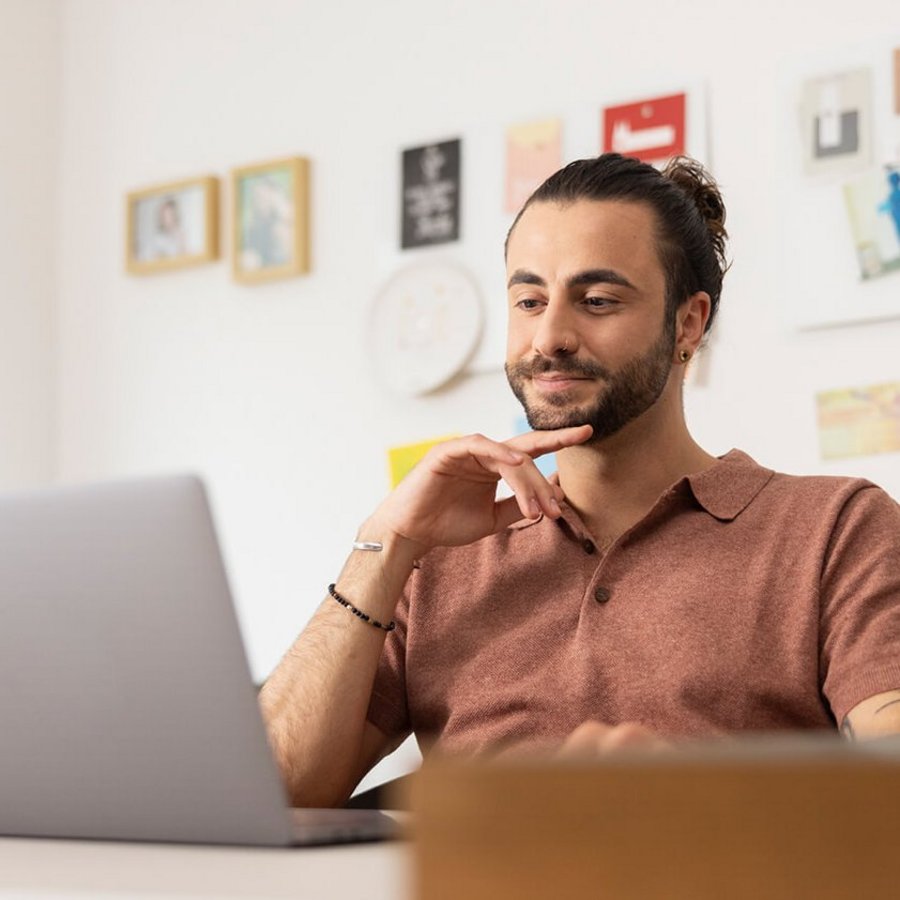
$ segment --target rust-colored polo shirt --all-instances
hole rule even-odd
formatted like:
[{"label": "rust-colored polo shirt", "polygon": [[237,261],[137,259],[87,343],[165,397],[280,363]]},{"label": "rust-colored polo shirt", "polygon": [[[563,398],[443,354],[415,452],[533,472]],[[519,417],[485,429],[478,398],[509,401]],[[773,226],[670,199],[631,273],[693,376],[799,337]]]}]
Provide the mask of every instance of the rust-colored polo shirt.
[{"label": "rust-colored polo shirt", "polygon": [[561,739],[587,719],[611,724],[636,720],[666,736],[696,736],[758,730],[834,728],[854,705],[873,694],[900,687],[900,506],[878,487],[860,479],[787,476],[761,467],[741,451],[732,451],[710,469],[679,481],[662,495],[648,514],[601,554],[576,515],[564,505],[562,519],[525,522],[466,547],[433,549],[411,576],[396,614],[398,628],[388,636],[367,718],[391,737],[412,731],[449,752],[475,752],[532,739]]}]

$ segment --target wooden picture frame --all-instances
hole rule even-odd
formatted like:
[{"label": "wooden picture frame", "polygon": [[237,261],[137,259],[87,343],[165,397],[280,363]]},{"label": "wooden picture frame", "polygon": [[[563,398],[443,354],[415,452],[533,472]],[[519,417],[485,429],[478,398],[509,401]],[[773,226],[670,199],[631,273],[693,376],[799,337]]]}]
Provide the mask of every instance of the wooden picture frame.
[{"label": "wooden picture frame", "polygon": [[235,281],[251,284],[304,274],[309,271],[309,159],[301,157],[292,157],[232,169],[231,186],[233,221],[232,272]]},{"label": "wooden picture frame", "polygon": [[153,186],[128,193],[126,199],[126,230],[125,265],[127,272],[136,275],[154,274],[213,261],[219,257],[219,179],[213,176],[204,176]]}]

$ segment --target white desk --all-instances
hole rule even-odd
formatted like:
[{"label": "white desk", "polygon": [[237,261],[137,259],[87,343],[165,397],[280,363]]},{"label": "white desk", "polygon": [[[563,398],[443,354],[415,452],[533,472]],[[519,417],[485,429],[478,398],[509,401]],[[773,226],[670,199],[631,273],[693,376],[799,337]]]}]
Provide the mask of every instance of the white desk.
[{"label": "white desk", "polygon": [[411,896],[408,871],[411,852],[409,843],[393,842],[321,848],[265,849],[8,838],[0,838],[0,899],[5,900],[29,898],[63,900],[105,897],[139,900],[154,898],[187,898],[209,900],[216,898],[292,898],[298,900],[407,900]]}]

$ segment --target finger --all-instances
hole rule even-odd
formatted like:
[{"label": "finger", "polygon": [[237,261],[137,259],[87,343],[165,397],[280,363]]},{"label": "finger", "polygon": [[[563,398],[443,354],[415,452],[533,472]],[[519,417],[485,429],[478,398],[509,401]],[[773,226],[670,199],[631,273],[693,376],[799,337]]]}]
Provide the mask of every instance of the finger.
[{"label": "finger", "polygon": [[654,732],[637,723],[623,723],[611,729],[602,739],[600,745],[604,749],[610,750],[637,747],[653,747],[663,742]]},{"label": "finger", "polygon": [[588,721],[576,728],[566,739],[556,755],[560,758],[568,758],[593,757],[601,751],[605,740],[614,727],[595,721]]},{"label": "finger", "polygon": [[526,458],[522,464],[512,469],[501,468],[501,474],[517,498],[523,514],[529,518],[536,518],[543,514],[555,519],[562,515],[559,502],[562,498],[560,488],[547,480],[530,458]]},{"label": "finger", "polygon": [[500,466],[519,466],[528,458],[524,452],[505,443],[491,440],[480,434],[474,434],[437,445],[429,453],[433,465],[440,469],[445,466],[473,460],[492,473],[498,473]]},{"label": "finger", "polygon": [[524,515],[519,504],[517,497],[513,496],[496,502],[495,507],[495,533],[505,529],[524,518],[531,518],[530,516]]},{"label": "finger", "polygon": [[533,458],[583,443],[588,440],[593,432],[592,426],[588,424],[549,431],[533,431],[514,437],[507,442],[508,446],[527,454]]}]

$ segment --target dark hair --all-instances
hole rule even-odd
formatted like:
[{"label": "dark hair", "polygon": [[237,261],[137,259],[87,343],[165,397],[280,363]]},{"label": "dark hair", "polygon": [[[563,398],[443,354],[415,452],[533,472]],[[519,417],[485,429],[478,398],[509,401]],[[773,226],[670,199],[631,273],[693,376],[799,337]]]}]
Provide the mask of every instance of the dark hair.
[{"label": "dark hair", "polygon": [[725,207],[717,185],[699,162],[684,156],[673,158],[662,171],[638,160],[615,153],[607,153],[595,158],[574,161],[550,176],[528,199],[518,214],[507,236],[507,242],[524,211],[535,202],[571,203],[580,200],[624,200],[648,204],[655,212],[658,224],[656,239],[659,255],[666,277],[666,304],[669,317],[693,293],[704,290],[711,298],[711,308],[705,331],[710,329],[718,308],[724,274],[728,267],[725,257]]}]

